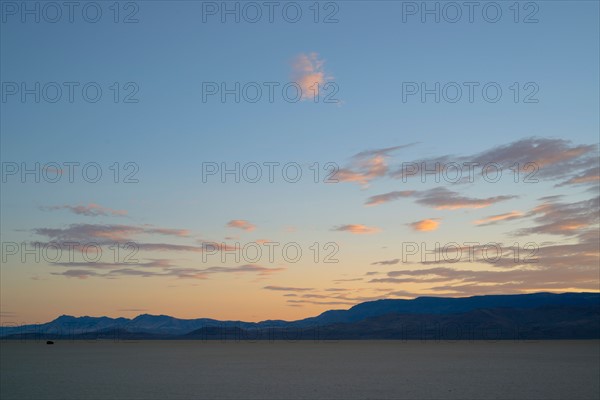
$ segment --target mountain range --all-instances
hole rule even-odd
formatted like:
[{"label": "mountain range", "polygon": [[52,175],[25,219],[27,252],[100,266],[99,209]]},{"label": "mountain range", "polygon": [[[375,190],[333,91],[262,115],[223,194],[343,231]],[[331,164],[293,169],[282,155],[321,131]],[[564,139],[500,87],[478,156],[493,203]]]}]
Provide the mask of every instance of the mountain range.
[{"label": "mountain range", "polygon": [[557,339],[600,339],[600,293],[535,293],[511,295],[489,295],[460,298],[430,297],[419,297],[411,300],[393,299],[371,301],[358,304],[347,310],[329,310],[317,316],[295,321],[269,320],[259,322],[223,321],[205,318],[193,319],[181,319],[165,315],[140,315],[132,319],[82,316],[78,317],[63,315],[48,323],[17,326],[0,326],[0,337],[4,340],[14,339],[27,340],[95,340],[99,339],[122,340],[171,339],[194,340],[333,340],[358,339],[449,340],[501,340],[505,339],[524,340]]}]

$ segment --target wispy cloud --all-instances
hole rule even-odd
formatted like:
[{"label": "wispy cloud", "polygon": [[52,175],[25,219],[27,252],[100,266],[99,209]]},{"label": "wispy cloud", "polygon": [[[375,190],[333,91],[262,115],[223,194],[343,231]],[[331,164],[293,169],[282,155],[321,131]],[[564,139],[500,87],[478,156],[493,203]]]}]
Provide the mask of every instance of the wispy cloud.
[{"label": "wispy cloud", "polygon": [[399,199],[403,197],[412,197],[415,193],[414,189],[409,191],[395,191],[369,197],[369,198],[364,205],[371,206],[382,204],[393,201]]},{"label": "wispy cloud", "polygon": [[246,220],[232,220],[227,223],[228,228],[229,227],[239,229],[247,231],[252,231],[256,229],[255,225]]},{"label": "wispy cloud", "polygon": [[556,185],[557,187],[569,185],[590,184],[597,184],[600,180],[600,167],[597,166],[586,170],[579,174],[573,176],[567,180]]},{"label": "wispy cloud", "polygon": [[371,234],[379,232],[380,230],[379,228],[371,227],[365,225],[359,224],[346,224],[348,225],[343,225],[332,228],[333,231],[339,231],[348,232],[354,234]]},{"label": "wispy cloud", "polygon": [[[598,182],[598,145],[573,145],[570,140],[532,137],[519,140],[505,145],[497,146],[479,153],[461,156],[449,155],[442,155],[437,157],[418,159],[408,162],[404,162],[402,167],[396,169],[389,174],[395,178],[404,180],[419,177],[424,170],[431,171],[440,169],[451,162],[460,165],[464,163],[472,163],[480,168],[490,164],[498,166],[505,171],[517,171],[524,177],[529,176],[533,179],[547,179],[552,180],[569,178],[564,184]],[[482,174],[475,174],[476,178]],[[410,168],[405,167],[410,164]]]},{"label": "wispy cloud", "polygon": [[114,225],[90,224],[72,224],[65,228],[38,228],[34,229],[35,233],[55,240],[87,242],[99,240],[118,241],[132,241],[135,235],[148,234],[157,234],[169,236],[185,237],[189,235],[189,231],[181,229],[158,228],[150,226]]},{"label": "wispy cloud", "polygon": [[263,289],[275,291],[282,291],[297,292],[301,292],[315,290],[312,288],[295,287],[279,286],[265,286]]},{"label": "wispy cloud", "polygon": [[306,54],[302,53],[295,57],[292,62],[292,80],[298,84],[302,91],[302,100],[312,100],[316,98],[326,81],[332,79],[332,77],[326,75],[324,68],[325,60],[320,59],[318,54],[314,52]]},{"label": "wispy cloud", "polygon": [[387,160],[390,156],[392,152],[411,146],[414,144],[403,145],[379,149],[363,151],[353,156],[349,165],[338,170],[334,178],[341,182],[355,182],[365,186],[369,184],[372,180],[385,176],[389,170]]},{"label": "wispy cloud", "polygon": [[468,197],[442,187],[440,187],[422,191],[414,191],[392,192],[387,193],[370,197],[364,205],[378,205],[404,197],[412,197],[417,198],[416,203],[434,208],[439,210],[448,209],[452,210],[466,208],[484,208],[496,203],[516,198],[517,196],[504,195],[485,198],[476,198]]},{"label": "wispy cloud", "polygon": [[[493,268],[492,270],[476,268],[471,269],[451,268],[446,266],[392,271],[388,272],[386,277],[378,277],[370,280],[371,283],[406,284],[424,284],[433,292],[450,292],[446,295],[467,295],[511,292],[515,293],[548,290],[597,290],[599,282],[598,267],[600,260],[600,233],[596,227],[581,231],[577,236],[577,243],[563,244],[555,244],[551,243],[539,246],[534,246],[535,250],[525,247],[503,247],[499,259],[492,261],[482,255],[481,248],[475,249],[473,262]],[[426,267],[437,262],[433,261],[423,261],[418,263]]]},{"label": "wispy cloud", "polygon": [[[73,269],[61,272],[55,272],[50,274],[82,279],[86,279],[92,277],[100,277],[112,279],[125,276],[152,277],[171,277],[185,279],[208,279],[211,274],[231,274],[252,273],[262,276],[270,275],[285,270],[285,268],[269,268],[253,264],[249,264],[230,267],[216,266],[205,268],[178,267],[172,265],[170,261],[162,260],[160,262],[152,263],[140,263],[136,264],[122,263],[116,263],[112,264],[113,267],[117,266],[123,268],[112,269],[104,273],[97,270],[87,268]],[[85,263],[64,263],[64,266],[79,266],[88,267]],[[135,268],[140,267],[160,267],[158,271],[151,268]],[[105,268],[110,267],[110,263],[102,267]]]},{"label": "wispy cloud", "polygon": [[356,303],[357,302],[349,301],[323,301],[303,300],[287,300],[287,302],[292,303],[295,305],[300,304],[307,304],[326,305],[355,305]]},{"label": "wispy cloud", "polygon": [[570,203],[559,202],[550,200],[543,203],[533,209],[528,215],[534,217],[534,221],[538,225],[531,227],[522,229],[517,232],[517,235],[546,234],[571,236],[578,235],[595,226],[600,222],[600,216],[598,212],[600,208],[600,196],[594,198],[578,202]]},{"label": "wispy cloud", "polygon": [[391,260],[387,260],[379,261],[371,263],[371,265],[394,265],[396,264],[401,260],[397,259],[393,259]]},{"label": "wispy cloud", "polygon": [[43,206],[39,208],[46,211],[63,210],[67,210],[73,213],[78,215],[91,216],[93,217],[98,216],[123,216],[127,215],[127,210],[117,210],[104,207],[94,203],[87,205],[75,205],[77,206],[69,205]]},{"label": "wispy cloud", "polygon": [[502,221],[507,221],[521,218],[525,215],[521,212],[517,211],[512,211],[512,212],[500,214],[489,216],[479,220],[476,220],[474,223],[479,226],[485,226],[494,224],[498,223]]},{"label": "wispy cloud", "polygon": [[363,280],[363,278],[341,278],[343,279],[338,279],[332,281],[335,283],[348,282],[359,281]]}]

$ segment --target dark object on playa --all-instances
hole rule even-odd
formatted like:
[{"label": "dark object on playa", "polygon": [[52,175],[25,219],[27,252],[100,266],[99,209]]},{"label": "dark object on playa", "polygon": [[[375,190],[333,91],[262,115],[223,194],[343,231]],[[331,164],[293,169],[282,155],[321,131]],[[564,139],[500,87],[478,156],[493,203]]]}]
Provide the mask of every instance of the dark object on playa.
[{"label": "dark object on playa", "polygon": [[55,343],[54,342],[49,340],[47,341],[46,342],[47,345],[51,345]]}]

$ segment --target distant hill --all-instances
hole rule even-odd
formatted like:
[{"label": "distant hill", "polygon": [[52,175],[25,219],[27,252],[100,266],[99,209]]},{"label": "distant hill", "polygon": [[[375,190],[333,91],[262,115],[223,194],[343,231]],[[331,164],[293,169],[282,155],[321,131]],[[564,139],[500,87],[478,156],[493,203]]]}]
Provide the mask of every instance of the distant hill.
[{"label": "distant hill", "polygon": [[204,318],[196,319],[180,319],[169,316],[144,314],[132,319],[123,318],[62,316],[45,324],[0,328],[0,336],[4,339],[39,340],[54,339],[79,339],[142,340],[157,339],[248,340],[379,339],[463,340],[488,339],[600,339],[600,293],[537,293],[533,294],[472,296],[463,298],[421,297],[411,300],[390,299],[367,302],[356,305],[347,310],[329,310],[317,316],[296,321],[269,320],[260,322],[224,321]]}]

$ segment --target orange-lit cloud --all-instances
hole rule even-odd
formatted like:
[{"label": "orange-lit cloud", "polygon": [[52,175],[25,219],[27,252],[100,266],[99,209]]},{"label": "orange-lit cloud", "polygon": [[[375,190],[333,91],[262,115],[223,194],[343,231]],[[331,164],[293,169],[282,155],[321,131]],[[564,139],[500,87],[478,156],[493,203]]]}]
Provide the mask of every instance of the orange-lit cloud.
[{"label": "orange-lit cloud", "polygon": [[298,84],[302,90],[302,94],[301,98],[304,100],[314,100],[319,95],[319,91],[323,88],[326,80],[332,78],[326,76],[324,69],[324,61],[319,58],[318,54],[313,52],[308,54],[300,54],[292,61],[292,80]]},{"label": "orange-lit cloud", "polygon": [[349,166],[339,169],[332,178],[337,181],[344,182],[356,182],[362,185],[368,185],[371,180],[385,176],[388,172],[389,168],[387,163],[387,159],[393,151],[412,146],[413,144],[397,146],[386,148],[363,151],[353,156]]},{"label": "orange-lit cloud", "polygon": [[424,219],[426,220],[422,220],[411,223],[410,225],[413,229],[413,230],[422,232],[431,231],[436,231],[439,225],[439,220],[437,219]]},{"label": "orange-lit cloud", "polygon": [[537,224],[539,225],[522,229],[516,233],[520,235],[541,234],[566,235],[567,236],[580,235],[590,228],[596,227],[600,222],[600,214],[597,212],[600,207],[600,196],[586,200],[572,203],[562,203],[554,201],[557,198],[550,198],[545,202],[536,207],[528,213],[528,216],[532,216]]},{"label": "orange-lit cloud", "polygon": [[384,156],[380,155],[377,155],[372,158],[360,161],[358,170],[344,169],[339,169],[334,178],[342,182],[356,182],[365,185],[375,178],[383,176],[387,173],[388,167]]},{"label": "orange-lit cloud", "polygon": [[232,220],[227,223],[228,228],[229,227],[240,229],[247,231],[253,231],[256,227],[256,226],[248,221],[244,220]]},{"label": "orange-lit cloud", "polygon": [[353,234],[371,234],[379,232],[380,228],[370,227],[360,224],[348,224],[346,225],[342,225],[334,228],[331,230],[338,231],[342,231],[349,232]]},{"label": "orange-lit cloud", "polygon": [[478,220],[474,221],[475,224],[481,226],[494,224],[502,221],[506,221],[521,218],[524,214],[518,211],[512,211],[512,212],[494,215]]},{"label": "orange-lit cloud", "polygon": [[558,187],[568,185],[573,185],[593,183],[597,183],[600,179],[600,167],[595,167],[587,170],[578,175],[574,176],[568,180],[554,186]]}]

